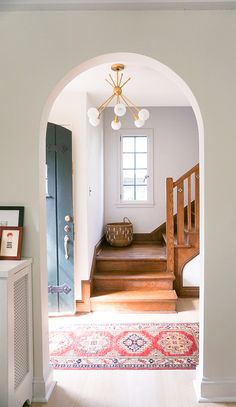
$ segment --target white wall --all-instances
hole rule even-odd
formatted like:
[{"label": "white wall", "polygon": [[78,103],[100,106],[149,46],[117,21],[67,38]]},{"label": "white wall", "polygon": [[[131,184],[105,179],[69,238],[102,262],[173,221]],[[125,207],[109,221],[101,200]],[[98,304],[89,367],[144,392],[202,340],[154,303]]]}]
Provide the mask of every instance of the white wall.
[{"label": "white wall", "polygon": [[197,256],[185,265],[183,269],[183,286],[186,287],[200,286],[201,276],[201,266],[200,255],[197,255]]},{"label": "white wall", "polygon": [[[53,105],[48,121],[64,126],[69,126],[72,131],[73,182],[73,195],[74,217],[75,236],[74,247],[75,261],[74,265],[75,277],[75,297],[80,299],[81,293],[81,279],[89,279],[94,247],[101,237],[103,228],[103,214],[104,208],[103,195],[103,130],[102,123],[98,128],[88,127],[87,120],[87,107],[89,102],[86,94],[78,93],[70,93],[62,92],[58,97]],[[91,187],[91,193],[88,192]]]},{"label": "white wall", "polygon": [[[235,157],[236,145],[235,128],[236,60],[235,55],[236,15],[234,11],[105,11],[73,11],[18,12],[1,12],[0,17],[0,45],[1,49],[0,102],[0,188],[1,204],[10,205],[16,204],[25,206],[24,256],[33,256],[34,364],[34,399],[45,400],[51,388],[51,379],[48,362],[47,305],[47,283],[44,257],[46,252],[45,237],[45,204],[42,199],[44,190],[45,136],[49,109],[54,99],[65,83],[86,67],[93,65],[94,61],[84,62],[101,55],[106,63],[117,62],[117,56],[104,56],[112,52],[124,52],[123,57],[119,56],[119,61],[125,61],[132,52],[135,61],[143,59],[140,55],[147,55],[146,62],[156,64],[157,69],[162,69],[188,91],[179,78],[183,79],[194,95],[199,105],[204,125],[204,136],[200,139],[201,185],[201,254],[205,257],[202,266],[204,279],[201,286],[200,365],[197,384],[199,397],[208,400],[236,400],[235,356],[236,330],[236,298],[235,294],[236,278],[235,268],[236,260],[235,240],[236,220],[236,190],[235,186],[236,163]],[[217,236],[224,236],[227,229],[227,239],[222,239],[219,251]]]},{"label": "white wall", "polygon": [[[119,131],[113,131],[110,124],[114,117],[114,113],[113,108],[106,109],[104,126],[105,142],[105,222],[121,221],[125,215],[131,220],[134,226],[134,231],[138,233],[147,233],[152,231],[166,221],[166,212],[165,185],[167,177],[171,177],[175,180],[199,162],[198,130],[195,116],[191,107],[149,107],[150,117],[142,129],[148,128],[153,129],[153,157],[154,169],[153,173],[154,199],[154,205],[151,207],[119,207],[117,204],[117,190],[119,187],[119,176],[117,171],[119,155]],[[125,116],[121,118],[122,124],[121,130],[134,127],[132,119],[127,111]]]},{"label": "white wall", "polygon": [[88,142],[87,151],[87,173],[88,217],[88,246],[89,272],[91,268],[94,251],[94,247],[102,237],[104,226],[104,151],[103,122],[101,119],[101,123],[97,128],[90,125],[87,119],[87,108],[94,106],[88,94],[87,102],[86,117]]}]

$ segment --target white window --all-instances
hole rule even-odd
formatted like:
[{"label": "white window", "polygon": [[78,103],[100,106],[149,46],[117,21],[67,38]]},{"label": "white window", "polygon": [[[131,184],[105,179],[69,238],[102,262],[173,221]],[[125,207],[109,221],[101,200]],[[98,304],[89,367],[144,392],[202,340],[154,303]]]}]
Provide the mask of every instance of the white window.
[{"label": "white window", "polygon": [[144,206],[153,204],[153,139],[152,130],[148,129],[143,130],[123,130],[120,134],[120,204],[127,205]]}]

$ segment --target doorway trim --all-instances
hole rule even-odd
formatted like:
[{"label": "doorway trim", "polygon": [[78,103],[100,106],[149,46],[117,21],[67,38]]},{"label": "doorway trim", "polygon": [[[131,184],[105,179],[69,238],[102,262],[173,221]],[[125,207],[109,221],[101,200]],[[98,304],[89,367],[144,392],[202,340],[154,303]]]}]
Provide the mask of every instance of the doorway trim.
[{"label": "doorway trim", "polygon": [[[103,55],[90,59],[74,68],[54,87],[45,103],[41,119],[39,134],[39,201],[40,211],[39,215],[40,223],[40,256],[41,294],[42,337],[43,338],[42,355],[44,365],[47,366],[46,379],[37,386],[36,379],[34,382],[34,401],[47,402],[55,385],[51,368],[49,366],[48,338],[47,321],[48,312],[47,297],[47,275],[46,252],[46,212],[45,191],[44,174],[46,134],[46,128],[50,112],[55,100],[66,85],[81,73],[98,65],[111,63],[115,60],[121,60],[125,62],[133,62],[148,66],[164,74],[166,78],[170,80],[180,88],[189,101],[195,115],[198,127],[199,141],[200,184],[200,253],[202,273],[201,278],[200,290],[203,290],[204,274],[204,197],[204,129],[202,115],[197,100],[188,85],[180,76],[167,66],[153,58],[145,56],[140,54],[119,52]],[[203,312],[203,296],[200,296],[200,325],[199,362],[198,371],[199,377],[203,367],[203,339],[204,335]]]}]

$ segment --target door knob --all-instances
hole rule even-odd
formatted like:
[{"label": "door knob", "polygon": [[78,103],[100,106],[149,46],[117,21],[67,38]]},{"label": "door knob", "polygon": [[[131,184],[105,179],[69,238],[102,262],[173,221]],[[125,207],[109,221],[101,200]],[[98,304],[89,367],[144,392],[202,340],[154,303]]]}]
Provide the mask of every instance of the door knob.
[{"label": "door knob", "polygon": [[68,222],[72,221],[72,217],[70,215],[66,215],[65,218],[64,218],[66,222]]}]

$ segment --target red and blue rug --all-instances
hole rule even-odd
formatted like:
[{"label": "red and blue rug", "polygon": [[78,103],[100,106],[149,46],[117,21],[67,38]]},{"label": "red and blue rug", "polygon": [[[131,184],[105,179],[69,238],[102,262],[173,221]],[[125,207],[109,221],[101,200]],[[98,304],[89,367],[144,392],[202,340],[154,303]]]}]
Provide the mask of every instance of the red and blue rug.
[{"label": "red and blue rug", "polygon": [[70,325],[66,324],[61,326],[55,330],[50,332],[50,360],[51,366],[55,369],[147,369],[195,369],[198,363],[198,355],[199,323],[137,323],[129,324],[125,323],[103,324],[78,324],[74,323]]}]

